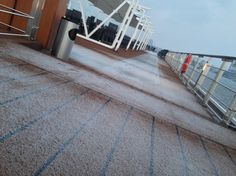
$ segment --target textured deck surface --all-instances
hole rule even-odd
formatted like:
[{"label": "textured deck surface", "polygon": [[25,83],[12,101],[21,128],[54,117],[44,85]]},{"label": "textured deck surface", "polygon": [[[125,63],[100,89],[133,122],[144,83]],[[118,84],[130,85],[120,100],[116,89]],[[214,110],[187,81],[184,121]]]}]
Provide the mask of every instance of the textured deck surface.
[{"label": "textured deck surface", "polygon": [[[172,123],[168,123],[162,120],[158,113],[154,116],[140,110],[136,106],[132,106],[105,95],[93,90],[87,85],[85,87],[65,77],[45,70],[13,57],[9,52],[1,52],[0,65],[0,175],[20,176],[33,175],[136,175],[211,175],[234,176],[236,172],[236,151],[218,143],[214,142]],[[35,60],[45,56],[36,52]],[[32,56],[26,52],[25,57]],[[79,76],[86,76],[85,72]],[[86,80],[92,78],[87,75]],[[67,67],[63,65],[66,71]]]}]

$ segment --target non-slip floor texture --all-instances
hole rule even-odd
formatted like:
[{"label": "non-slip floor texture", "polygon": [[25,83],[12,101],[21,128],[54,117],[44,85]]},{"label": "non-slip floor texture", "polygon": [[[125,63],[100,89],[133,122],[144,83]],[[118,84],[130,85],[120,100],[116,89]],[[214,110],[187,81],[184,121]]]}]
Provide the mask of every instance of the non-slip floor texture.
[{"label": "non-slip floor texture", "polygon": [[108,97],[58,76],[14,58],[0,57],[0,176],[54,175],[69,175],[73,176],[80,175],[150,175],[213,175],[232,176],[236,175],[236,151],[192,133],[175,125],[164,122],[135,108]]}]

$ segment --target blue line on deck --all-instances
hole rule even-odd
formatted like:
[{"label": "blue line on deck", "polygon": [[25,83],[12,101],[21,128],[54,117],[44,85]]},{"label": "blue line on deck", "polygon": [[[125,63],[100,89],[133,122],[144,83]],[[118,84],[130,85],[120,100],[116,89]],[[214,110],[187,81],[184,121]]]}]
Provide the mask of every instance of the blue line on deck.
[{"label": "blue line on deck", "polygon": [[47,86],[49,87],[39,89],[35,91],[30,92],[19,96],[17,97],[12,98],[14,99],[5,100],[7,101],[0,102],[0,106],[7,104],[20,99],[24,98],[28,96],[42,92],[48,90],[48,89],[56,87],[61,85],[70,83],[72,81],[66,81],[52,86]]},{"label": "blue line on deck", "polygon": [[176,126],[176,130],[177,136],[179,142],[182,155],[184,163],[184,175],[188,176],[189,174],[188,175],[187,165],[187,161],[186,157],[184,153],[184,150],[183,145],[181,140],[178,126]]},{"label": "blue line on deck", "polygon": [[54,112],[58,110],[72,102],[77,99],[78,99],[78,97],[88,92],[88,90],[86,90],[86,91],[82,93],[78,96],[74,96],[68,100],[56,106],[55,106],[47,111],[45,112],[44,112],[33,120],[32,120],[29,122],[17,128],[12,131],[9,132],[3,136],[0,137],[0,142],[4,142],[10,138],[25,130],[30,128],[36,123],[42,119],[46,118],[48,116]]},{"label": "blue line on deck", "polygon": [[13,81],[17,81],[25,79],[39,76],[49,74],[46,72],[40,72],[42,73],[33,74],[28,76],[20,77],[16,78],[18,77],[14,78],[7,79],[0,81],[0,84],[7,83]]},{"label": "blue line on deck", "polygon": [[0,65],[0,69],[4,69],[12,67],[16,67],[21,66],[30,65],[26,63],[20,63],[22,64],[18,64],[4,65]]},{"label": "blue line on deck", "polygon": [[124,130],[128,121],[130,116],[131,116],[131,113],[133,109],[133,107],[131,107],[128,112],[125,120],[118,134],[115,139],[115,142],[114,142],[110,151],[107,156],[107,160],[105,162],[100,174],[101,176],[105,176],[107,172],[108,168],[109,165],[113,158],[113,156],[116,150],[118,145],[119,145],[124,132]]},{"label": "blue line on deck", "polygon": [[88,120],[80,126],[77,130],[72,136],[72,137],[67,140],[60,146],[56,152],[52,155],[38,168],[34,174],[34,176],[38,176],[51,165],[51,163],[57,159],[58,155],[62,154],[67,146],[77,137],[80,133],[89,123],[91,121],[96,117],[98,113],[102,111],[105,106],[112,100],[110,99],[106,101],[101,107],[96,110],[94,114],[90,116]]},{"label": "blue line on deck", "polygon": [[216,176],[219,176],[219,174],[215,165],[207,149],[203,140],[201,136],[199,136],[201,143],[203,147],[210,162],[210,164],[211,164]]},{"label": "blue line on deck", "polygon": [[154,157],[153,159],[154,153],[154,139],[155,135],[154,137],[155,127],[155,117],[152,117],[152,121],[151,132],[151,139],[150,154],[150,163],[149,172],[150,176],[153,176],[154,174]]}]

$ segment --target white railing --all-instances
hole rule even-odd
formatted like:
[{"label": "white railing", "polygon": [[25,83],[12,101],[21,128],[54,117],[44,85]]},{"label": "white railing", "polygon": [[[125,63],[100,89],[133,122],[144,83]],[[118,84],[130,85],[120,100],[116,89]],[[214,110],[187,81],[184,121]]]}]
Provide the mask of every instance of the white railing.
[{"label": "white railing", "polygon": [[[85,32],[84,35],[80,34],[77,34],[77,36],[102,46],[112,49],[118,50],[127,31],[135,15],[140,16],[138,20],[144,20],[149,21],[149,19],[146,15],[145,17],[144,14],[148,8],[144,7],[139,4],[139,0],[123,0],[118,6],[114,8],[110,14],[107,14],[101,22],[101,23],[96,26],[93,30],[89,32],[86,23],[86,10],[90,11],[84,7],[86,7],[90,8],[94,5],[89,2],[90,1],[82,0],[71,0],[71,2],[79,4],[78,5],[79,9],[75,9],[78,10],[82,13],[82,21],[84,28]],[[107,44],[100,41],[98,41],[92,38],[92,35],[96,33],[99,29],[116,15],[125,5],[128,5],[128,9],[125,13],[121,23],[120,24],[114,40],[111,44]],[[154,31],[146,30],[144,31],[143,29],[139,31],[141,36],[142,34],[143,39],[139,41],[139,47],[137,43],[135,44],[135,48],[138,50],[144,49],[148,42],[151,37],[152,32]],[[140,26],[142,26],[146,29],[147,28],[151,28],[151,24],[149,24],[150,26],[144,25],[141,22],[137,24],[136,29],[135,35],[132,37],[131,42],[136,39],[138,31]],[[130,43],[127,48],[128,50],[130,46]],[[139,13],[141,10],[141,14]],[[70,7],[73,8],[75,7]]]},{"label": "white railing", "polygon": [[[219,59],[216,61],[217,58],[192,56],[193,58],[185,74],[181,75],[181,69],[187,55],[185,54],[178,54],[169,52],[166,56],[165,59],[172,69],[179,77],[187,87],[191,89],[202,101],[202,104],[208,107],[210,111],[214,113],[217,118],[222,122],[231,127],[236,128],[236,71],[234,72],[227,70],[232,63],[232,60],[225,60]],[[213,66],[212,61],[214,58],[214,63],[218,62],[220,65],[219,67]]]}]

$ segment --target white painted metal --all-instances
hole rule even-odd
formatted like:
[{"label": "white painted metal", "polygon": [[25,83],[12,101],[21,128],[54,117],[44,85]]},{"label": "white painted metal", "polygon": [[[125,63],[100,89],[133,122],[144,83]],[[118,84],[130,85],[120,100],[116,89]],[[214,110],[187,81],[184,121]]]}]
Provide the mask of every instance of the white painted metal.
[{"label": "white painted metal", "polygon": [[232,120],[232,119],[236,117],[236,93],[234,97],[234,98],[229,108],[226,113],[226,117],[228,118],[227,122],[226,122],[228,126],[231,122]]},{"label": "white painted metal", "polygon": [[145,40],[144,41],[142,48],[142,50],[145,50],[148,42],[149,41],[149,37],[150,37],[152,33],[150,32],[149,32]]},{"label": "white painted metal", "polygon": [[[129,10],[127,11],[126,16],[121,24],[114,41],[112,45],[109,45],[95,40],[90,38],[96,31],[110,19],[111,19],[113,15],[119,11],[119,10],[129,1],[125,0],[106,18],[92,31],[89,34],[86,32],[87,28],[87,27],[85,19],[85,15],[82,2],[81,4],[80,2],[80,8],[82,15],[83,22],[85,30],[85,33],[87,33],[85,36],[78,34],[76,35],[82,38],[95,43],[108,48],[113,49],[119,40],[119,38],[123,30],[126,21],[128,16],[128,12],[130,13],[131,11]],[[130,5],[129,9],[133,10],[132,9],[132,3],[134,0],[130,3]],[[81,3],[81,0],[77,0],[80,1]]]},{"label": "white painted metal", "polygon": [[[145,16],[144,15],[145,10],[149,9],[145,7],[138,4],[140,0],[126,0],[122,1],[122,3],[112,11],[112,13],[107,16],[96,28],[89,33],[87,27],[86,23],[86,19],[84,9],[84,5],[82,2],[82,0],[78,0],[80,4],[80,8],[82,15],[83,24],[85,29],[85,36],[80,34],[77,34],[77,36],[105,47],[112,49],[118,50],[127,31],[129,26],[130,26],[133,16],[134,18],[134,14],[137,15],[141,15],[141,17]],[[128,9],[124,17],[122,22],[119,27],[118,31],[114,40],[112,44],[110,45],[95,40],[90,37],[96,32],[109,20],[125,5],[129,4],[127,5],[129,5]],[[132,37],[132,39],[129,44],[127,48],[129,48],[131,43],[136,36],[141,25],[142,23],[142,28],[140,32],[139,36],[134,47],[136,47],[137,43],[137,42],[140,38],[143,31],[147,32],[147,27],[148,23],[147,21],[148,17],[145,17],[145,18],[140,18],[135,30],[136,30],[135,34]],[[145,19],[143,25],[143,19]],[[142,44],[140,43],[139,47]]]},{"label": "white painted metal", "polygon": [[133,51],[134,49],[138,50],[139,46],[141,45],[141,41],[143,40],[141,40],[143,36],[144,34],[145,36],[145,31],[144,31],[148,22],[147,20],[149,19],[145,18],[144,20],[145,20],[143,25],[141,29],[138,37],[133,47]]},{"label": "white painted metal", "polygon": [[196,83],[194,89],[196,90],[200,88],[198,87],[201,87],[205,80],[208,73],[210,69],[211,62],[211,58],[209,58],[207,62],[204,66],[200,76],[197,82]]},{"label": "white painted metal", "polygon": [[25,33],[25,31],[13,26],[6,23],[0,21],[0,25],[1,24],[8,27],[12,28],[20,32]]},{"label": "white painted metal", "polygon": [[82,19],[85,32],[85,36],[88,37],[88,30],[86,22],[85,18],[86,19],[84,10],[83,3],[82,1],[78,1],[80,2],[80,7],[82,15]]},{"label": "white painted metal", "polygon": [[127,21],[132,10],[132,8],[134,4],[135,1],[133,0],[129,5],[129,9],[128,9],[121,25],[116,35],[115,39],[113,43],[113,47],[116,47],[117,43],[121,40],[121,36],[125,27]]},{"label": "white painted metal", "polygon": [[112,18],[112,16],[120,10],[127,2],[126,0],[124,1],[115,9],[114,10],[111,14],[106,17],[96,28],[92,31],[91,32],[89,35],[90,38],[96,31],[102,27],[102,25],[104,25],[108,20]]},{"label": "white painted metal", "polygon": [[138,42],[141,42],[139,41],[141,37],[146,24],[147,24],[147,19],[148,21],[147,17],[144,17],[144,24],[143,22],[142,27],[139,33],[138,38],[137,38],[135,43],[132,49],[133,50],[137,48],[138,46]]},{"label": "white painted metal", "polygon": [[138,44],[137,50],[140,50],[142,46],[145,39],[149,32],[149,28],[148,30],[149,26],[149,24],[146,28],[146,30],[144,32],[143,36],[140,41],[139,46]]},{"label": "white painted metal", "polygon": [[5,32],[0,33],[0,35],[15,36],[24,36],[32,38],[30,39],[35,39],[36,37],[36,35],[40,20],[42,9],[43,9],[45,0],[35,0],[32,2],[32,6],[31,13],[30,15],[21,11],[15,9],[2,4],[0,4],[0,6],[8,10],[4,10],[0,9],[0,12],[28,19],[28,22],[26,31],[5,23],[4,22],[0,22],[0,24],[12,28],[24,34],[13,33]]},{"label": "white painted metal", "polygon": [[33,19],[29,19],[28,22],[26,32],[26,34],[28,34],[30,39],[32,40],[36,40],[38,29],[39,29],[40,21],[43,9],[45,4],[45,0],[33,0],[32,5],[30,16],[34,17]]},{"label": "white painted metal", "polygon": [[130,9],[128,9],[127,14],[127,20],[124,20],[128,23],[126,23],[119,39],[119,40],[116,45],[115,51],[117,51],[119,49],[123,39],[127,31],[129,26],[130,26],[130,23],[134,16],[134,14],[136,10],[138,4],[138,0],[133,0],[130,6]]},{"label": "white painted metal", "polygon": [[148,43],[149,45],[150,39],[153,33],[151,32],[148,37],[144,46],[143,50],[146,50]]},{"label": "white painted metal", "polygon": [[220,68],[217,74],[216,75],[216,76],[213,83],[212,84],[208,92],[204,98],[204,99],[203,103],[206,104],[208,103],[206,102],[208,102],[210,98],[213,94],[216,88],[217,88],[218,82],[220,82],[221,79],[225,71],[229,65],[231,63],[224,61],[222,62],[224,63],[222,63]]},{"label": "white painted metal", "polygon": [[[187,86],[191,85],[190,84],[190,80],[191,81],[196,70],[198,66],[201,61],[200,57],[197,61],[197,62],[192,71],[190,74],[190,75],[187,81]],[[192,61],[191,62],[193,62],[193,58]],[[191,64],[192,63],[190,63],[190,64]]]},{"label": "white painted metal", "polygon": [[142,10],[141,16],[139,20],[139,22],[136,27],[134,32],[127,46],[126,50],[128,50],[129,49],[131,44],[136,37],[137,34],[142,21],[144,16],[144,12],[146,11]]},{"label": "white painted metal", "polygon": [[19,11],[13,8],[11,8],[5,5],[1,4],[0,5],[0,6],[5,8],[9,10],[12,10],[10,11],[0,9],[0,13],[1,12],[14,15],[23,17],[28,18],[34,19],[33,18],[33,17],[28,14],[21,11]]}]

